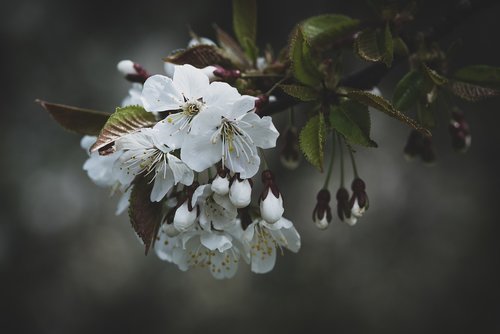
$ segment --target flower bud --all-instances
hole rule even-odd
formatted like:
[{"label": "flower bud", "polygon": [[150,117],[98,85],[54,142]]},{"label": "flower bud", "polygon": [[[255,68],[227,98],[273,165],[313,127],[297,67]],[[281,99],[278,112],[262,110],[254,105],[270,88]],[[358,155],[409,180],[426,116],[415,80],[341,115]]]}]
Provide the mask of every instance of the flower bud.
[{"label": "flower bud", "polygon": [[122,73],[128,81],[143,84],[150,75],[140,64],[135,63],[130,60],[121,60],[117,65],[118,71]]},{"label": "flower bud", "polygon": [[229,170],[226,168],[219,170],[216,177],[212,182],[211,187],[212,191],[219,195],[223,196],[228,194],[229,192],[230,181],[229,178]]},{"label": "flower bud", "polygon": [[357,218],[360,218],[369,207],[369,202],[368,197],[365,191],[366,187],[364,181],[357,177],[352,183],[351,188],[353,192],[349,203],[351,210],[352,215]]},{"label": "flower bud", "polygon": [[214,76],[219,78],[225,81],[231,81],[237,79],[241,77],[241,71],[237,70],[226,69],[220,66],[215,66],[213,72],[212,72]]},{"label": "flower bud", "polygon": [[452,140],[452,145],[454,149],[458,151],[463,153],[467,151],[471,144],[471,138],[469,126],[465,120],[462,112],[458,110],[454,110],[452,113],[452,118],[450,121],[449,129]]},{"label": "flower bud", "polygon": [[407,140],[406,144],[404,148],[404,153],[407,160],[411,160],[416,156],[421,154],[423,145],[423,137],[421,133],[416,130],[412,130]]},{"label": "flower bud", "polygon": [[190,40],[188,44],[188,48],[189,48],[200,45],[208,45],[215,46],[216,44],[211,39],[204,37],[200,37],[196,36]]},{"label": "flower bud", "polygon": [[429,165],[431,165],[435,162],[436,158],[436,155],[433,146],[431,137],[423,137],[423,145],[422,149],[421,156],[423,162]]},{"label": "flower bud", "polygon": [[318,192],[317,197],[317,203],[313,211],[313,221],[319,229],[323,230],[327,228],[332,219],[332,215],[331,210],[329,204],[331,197],[330,193],[327,189],[323,189]]},{"label": "flower bud", "polygon": [[299,147],[298,134],[297,128],[293,126],[289,126],[284,133],[283,137],[285,143],[280,155],[280,160],[283,166],[291,170],[295,169],[299,166],[300,162],[301,155]]},{"label": "flower bud", "polygon": [[357,218],[352,215],[351,212],[351,207],[349,203],[349,195],[348,191],[344,188],[343,187],[338,190],[336,195],[337,203],[337,214],[341,221],[345,222],[350,225],[352,226],[353,225],[357,222]]},{"label": "flower bud", "polygon": [[178,207],[174,215],[173,224],[177,230],[183,232],[189,230],[193,225],[196,221],[197,217],[197,210],[189,210],[188,203],[187,199],[180,207]]},{"label": "flower bud", "polygon": [[241,208],[245,207],[249,205],[251,201],[251,197],[252,187],[249,179],[240,179],[238,172],[233,178],[230,186],[229,193],[229,198],[233,205],[237,208]]},{"label": "flower bud", "polygon": [[282,197],[277,186],[275,182],[273,173],[269,170],[262,171],[262,181],[264,184],[264,188],[259,198],[260,209],[261,217],[267,222],[271,224],[276,222],[281,219],[284,211]]}]

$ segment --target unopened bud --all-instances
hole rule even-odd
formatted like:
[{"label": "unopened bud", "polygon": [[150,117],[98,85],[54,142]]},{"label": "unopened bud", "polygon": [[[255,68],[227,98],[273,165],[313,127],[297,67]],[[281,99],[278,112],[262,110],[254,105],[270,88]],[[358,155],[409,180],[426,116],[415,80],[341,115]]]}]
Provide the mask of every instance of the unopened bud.
[{"label": "unopened bud", "polygon": [[351,210],[352,215],[358,218],[362,217],[365,211],[368,209],[369,205],[368,197],[365,190],[366,186],[363,180],[357,177],[352,183],[351,188],[353,192],[349,203]]},{"label": "unopened bud", "polygon": [[327,189],[323,189],[318,192],[317,197],[317,203],[313,211],[313,221],[319,229],[323,230],[327,228],[332,219],[332,215],[331,210],[329,204],[331,197],[329,192]]},{"label": "unopened bud", "polygon": [[449,129],[452,140],[452,145],[454,149],[458,151],[463,153],[467,151],[471,144],[471,138],[469,126],[465,120],[464,116],[462,112],[458,110],[454,110],[452,113],[452,118],[450,121]]},{"label": "unopened bud", "polygon": [[117,64],[117,68],[125,77],[128,81],[143,84],[150,75],[140,64],[135,63],[130,60],[122,60]]},{"label": "unopened bud", "polygon": [[233,178],[230,186],[229,193],[229,198],[233,205],[237,208],[243,208],[249,205],[251,201],[251,197],[252,187],[249,179],[240,179],[238,172]]},{"label": "unopened bud", "polygon": [[227,168],[224,168],[219,170],[214,180],[212,181],[211,188],[216,194],[223,196],[228,194],[229,192],[230,181],[229,178],[229,172]]},{"label": "unopened bud", "polygon": [[301,155],[299,146],[298,133],[297,128],[293,126],[289,126],[285,131],[283,135],[284,145],[280,155],[280,160],[283,166],[291,170],[296,169],[300,165]]},{"label": "unopened bud", "polygon": [[260,210],[261,215],[264,220],[269,223],[272,224],[280,220],[282,216],[284,211],[283,204],[283,200],[278,188],[275,182],[273,173],[269,170],[262,171],[262,181],[264,184],[264,188],[259,198]]},{"label": "unopened bud", "polygon": [[337,214],[340,220],[347,223],[347,224],[352,226],[353,225],[357,222],[357,218],[352,215],[351,212],[351,208],[349,202],[349,195],[348,190],[342,187],[338,190],[336,195],[337,203]]}]

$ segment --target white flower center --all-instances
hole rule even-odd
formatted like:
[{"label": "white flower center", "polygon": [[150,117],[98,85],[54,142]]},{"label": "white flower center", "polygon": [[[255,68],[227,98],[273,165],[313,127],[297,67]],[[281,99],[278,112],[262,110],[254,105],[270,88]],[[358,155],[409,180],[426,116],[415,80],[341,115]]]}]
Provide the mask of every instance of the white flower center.
[{"label": "white flower center", "polygon": [[240,121],[231,120],[223,117],[220,125],[212,136],[210,141],[215,145],[219,139],[222,140],[222,166],[224,169],[226,159],[231,159],[231,154],[235,153],[237,158],[243,156],[250,163],[252,157],[256,155],[254,140],[239,126],[239,123],[248,124]]},{"label": "white flower center", "polygon": [[154,175],[151,181],[152,183],[159,173],[163,173],[163,178],[166,178],[167,166],[167,153],[164,152],[157,148],[149,148],[142,151],[142,154],[135,155],[125,162],[125,167],[127,170],[127,174],[134,170],[136,176],[137,175],[146,172],[146,176],[147,175],[154,171]]},{"label": "white flower center", "polygon": [[181,107],[181,111],[170,115],[167,118],[167,122],[177,126],[178,130],[177,132],[182,131],[187,127],[189,131],[192,119],[200,113],[204,106],[202,99],[198,100],[186,100],[184,104]]}]

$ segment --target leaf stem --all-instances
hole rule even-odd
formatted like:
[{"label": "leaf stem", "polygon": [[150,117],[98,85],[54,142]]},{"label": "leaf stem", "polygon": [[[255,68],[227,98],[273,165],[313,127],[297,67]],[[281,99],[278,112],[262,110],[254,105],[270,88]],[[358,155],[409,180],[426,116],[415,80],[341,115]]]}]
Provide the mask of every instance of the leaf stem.
[{"label": "leaf stem", "polygon": [[265,95],[269,96],[279,85],[288,79],[289,79],[290,76],[288,75],[286,76],[285,76],[276,82],[265,94]]}]

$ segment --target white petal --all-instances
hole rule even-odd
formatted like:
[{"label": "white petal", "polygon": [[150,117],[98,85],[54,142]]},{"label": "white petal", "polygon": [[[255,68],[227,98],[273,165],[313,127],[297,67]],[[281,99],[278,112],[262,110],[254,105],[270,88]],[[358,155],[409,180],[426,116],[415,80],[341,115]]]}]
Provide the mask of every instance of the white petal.
[{"label": "white petal", "polygon": [[324,214],[323,218],[318,220],[317,218],[314,222],[318,229],[322,230],[326,230],[329,226],[329,224],[327,220],[327,216],[328,215]]},{"label": "white petal", "polygon": [[208,248],[210,250],[217,250],[223,252],[231,248],[232,244],[231,242],[232,238],[228,235],[224,234],[220,234],[213,232],[207,232],[200,235],[200,240],[201,244]]},{"label": "white petal", "polygon": [[175,70],[175,65],[171,63],[167,62],[165,62],[164,65],[164,71],[166,76],[172,78]]},{"label": "white petal", "polygon": [[234,102],[230,111],[230,117],[234,118],[238,118],[244,115],[249,112],[255,108],[255,103],[257,99],[254,97],[246,95],[242,95],[238,100]]},{"label": "white petal", "polygon": [[194,67],[190,65],[186,64],[187,65],[176,66],[173,77],[173,83],[179,93],[180,93],[185,97],[190,100],[196,100],[203,97],[209,86],[209,78],[201,70]]},{"label": "white petal", "polygon": [[197,37],[191,39],[188,44],[188,48],[190,48],[199,45],[216,45],[211,39],[204,37]]},{"label": "white petal", "polygon": [[89,136],[87,135],[81,138],[80,145],[82,149],[84,149],[90,156],[89,150],[92,145],[96,142],[97,138],[98,137],[93,136]]},{"label": "white petal", "polygon": [[280,220],[282,216],[284,211],[282,198],[280,193],[278,198],[274,196],[270,189],[266,198],[260,202],[260,212],[263,219],[267,222],[272,224]]},{"label": "white petal", "polygon": [[241,181],[237,180],[234,181],[230,188],[229,195],[230,200],[236,208],[243,208],[249,205],[251,201],[251,197],[252,189],[249,181],[245,179],[245,180]]},{"label": "white petal", "polygon": [[131,88],[129,89],[128,94],[123,100],[121,106],[123,107],[133,105],[137,105],[142,106],[143,103],[141,98],[142,94],[142,88],[143,88],[142,84],[137,83],[133,83]]},{"label": "white petal", "polygon": [[193,227],[197,217],[197,210],[195,209],[189,212],[188,204],[186,200],[176,211],[174,217],[173,224],[176,229],[181,232],[187,231]]},{"label": "white petal", "polygon": [[[234,103],[242,98],[237,89],[224,82],[212,82],[209,86],[203,98],[207,106],[219,108],[221,110],[227,113],[227,109],[234,104]],[[246,99],[247,103],[249,101]]]},{"label": "white petal", "polygon": [[276,129],[272,121],[272,118],[268,116],[261,118],[256,114],[252,112],[245,115],[241,120],[251,125],[242,124],[241,126],[244,131],[251,137],[254,142],[255,146],[265,149],[271,148],[276,146],[276,141],[279,135],[279,133]]},{"label": "white petal", "polygon": [[202,201],[210,195],[211,195],[212,192],[209,184],[205,184],[198,187],[195,190],[192,197],[192,204],[199,203],[200,205]]},{"label": "white petal", "polygon": [[162,75],[155,75],[150,77],[145,81],[141,97],[144,108],[148,111],[160,111],[180,109],[184,101],[181,93],[177,90],[172,81],[172,79]]},{"label": "white petal", "polygon": [[157,202],[161,201],[168,191],[172,188],[174,184],[174,180],[172,172],[168,167],[166,171],[160,170],[156,176],[154,182],[153,188],[149,199],[153,202]]},{"label": "white petal", "polygon": [[117,65],[117,67],[118,71],[124,75],[130,75],[137,74],[137,72],[134,66],[134,62],[133,62],[130,60],[121,60]]},{"label": "white petal", "polygon": [[117,205],[117,208],[115,212],[115,215],[119,215],[121,214],[128,208],[132,187],[129,187],[122,195]]},{"label": "white petal", "polygon": [[171,154],[167,154],[168,164],[173,173],[174,179],[174,184],[181,183],[188,186],[192,184],[194,177],[194,173],[183,161]]},{"label": "white petal", "polygon": [[158,132],[157,140],[161,143],[173,149],[181,148],[182,144],[183,146],[184,139],[187,133],[188,126],[181,130],[180,128],[182,125],[182,121],[172,122],[168,121],[173,117],[178,117],[182,114],[178,113],[179,116],[174,116],[175,114],[170,115],[165,119],[157,123],[154,127]]},{"label": "white petal", "polygon": [[206,133],[202,135],[189,135],[185,138],[181,152],[181,159],[192,169],[198,172],[200,172],[210,167],[221,160],[221,155],[222,145],[219,139],[215,144],[211,140],[211,133]]},{"label": "white petal", "polygon": [[280,230],[283,236],[287,241],[287,245],[285,247],[291,251],[296,253],[300,250],[301,244],[301,239],[299,234],[293,225],[291,228],[286,229],[282,229]]},{"label": "white petal", "polygon": [[232,278],[235,274],[238,268],[239,257],[237,253],[229,251],[224,252],[218,252],[213,256],[211,258],[211,266],[210,264],[209,269],[215,279],[221,279]]},{"label": "white petal", "polygon": [[261,245],[252,250],[251,259],[251,271],[255,273],[266,273],[271,271],[274,267],[276,260],[276,249],[274,244],[270,243],[259,244]]},{"label": "white petal", "polygon": [[230,170],[235,173],[240,173],[241,178],[250,178],[254,176],[258,171],[260,167],[260,158],[255,147],[252,147],[252,154],[246,153],[250,156],[247,157],[245,154],[241,153],[238,157],[235,151],[231,152],[226,160],[226,167]]}]

